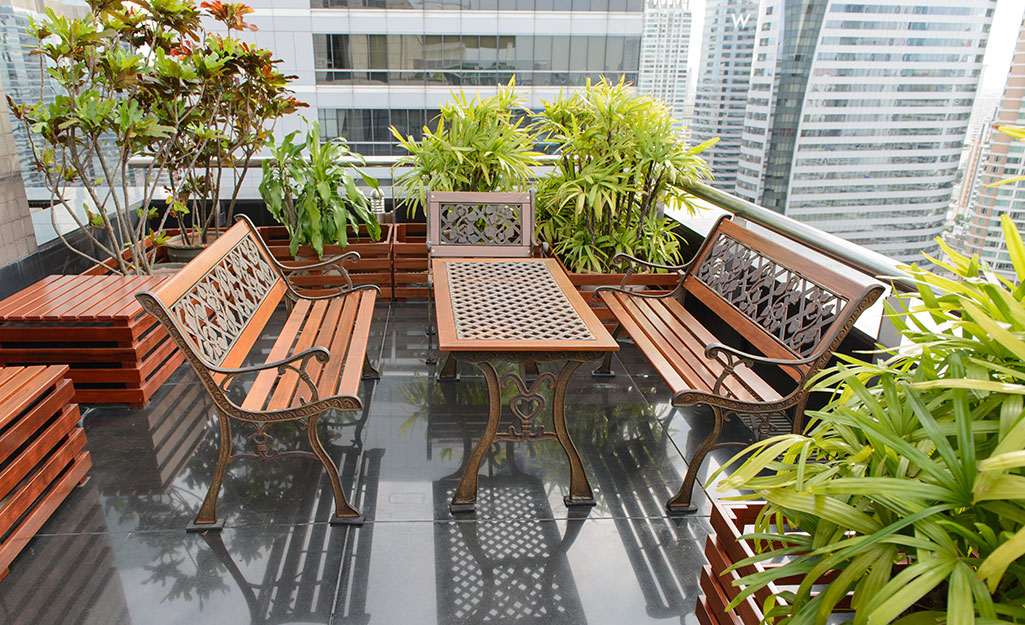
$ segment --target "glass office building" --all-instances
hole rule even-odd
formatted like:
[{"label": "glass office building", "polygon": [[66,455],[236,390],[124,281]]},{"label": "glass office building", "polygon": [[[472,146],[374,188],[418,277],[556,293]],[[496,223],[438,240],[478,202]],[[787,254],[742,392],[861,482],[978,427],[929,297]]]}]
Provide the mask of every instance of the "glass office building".
[{"label": "glass office building", "polygon": [[256,0],[251,21],[261,29],[253,35],[258,44],[274,50],[283,60],[282,70],[299,77],[294,85],[298,97],[312,106],[306,116],[320,121],[326,136],[345,136],[357,151],[369,155],[397,154],[389,126],[416,137],[456,89],[486,92],[514,77],[527,107],[538,110],[561,91],[577,88],[603,75],[616,80],[621,76],[636,84],[639,77],[644,3],[638,0],[423,1],[373,0]]},{"label": "glass office building", "polygon": [[692,137],[695,144],[718,137],[720,141],[701,154],[710,164],[715,175],[714,186],[726,192],[734,192],[750,80],[752,51],[757,24],[758,0],[707,0],[706,9],[692,127]]},{"label": "glass office building", "polygon": [[935,3],[908,3],[904,0],[762,0],[759,10],[736,187],[740,196],[897,259],[916,262],[924,251],[935,252],[934,238],[941,233],[982,68],[982,61],[996,0],[964,0]]},{"label": "glass office building", "polygon": [[[1015,272],[1007,252],[1000,222],[1000,215],[1009,214],[1020,229],[1025,230],[1025,180],[996,186],[989,186],[998,181],[1025,176],[1025,144],[993,129],[989,134],[989,139],[981,153],[963,240],[964,253],[977,254],[999,272],[1008,277],[1014,276]],[[1023,21],[1007,81],[994,124],[999,125],[1025,126],[1025,21]]]},{"label": "glass office building", "polygon": [[692,23],[692,14],[687,0],[648,0],[645,5],[639,75],[637,84],[639,90],[664,102],[671,111],[674,117],[682,123],[685,118],[688,78],[688,61]]}]

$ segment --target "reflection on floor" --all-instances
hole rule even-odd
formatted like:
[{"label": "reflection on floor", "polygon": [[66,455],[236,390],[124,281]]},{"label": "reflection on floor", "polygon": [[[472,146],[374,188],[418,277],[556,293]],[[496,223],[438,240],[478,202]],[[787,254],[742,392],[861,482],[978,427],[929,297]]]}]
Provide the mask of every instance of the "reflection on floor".
[{"label": "reflection on floor", "polygon": [[[188,367],[177,371],[145,410],[110,405],[89,407],[83,418],[94,463],[89,482],[75,491],[13,564],[0,589],[0,624],[317,623],[321,624],[518,623],[598,624],[693,623],[702,545],[708,530],[708,497],[698,492],[699,514],[685,518],[666,518],[661,507],[678,486],[685,467],[683,459],[704,437],[708,419],[702,410],[670,410],[667,389],[628,343],[614,361],[616,377],[599,381],[579,372],[567,394],[567,421],[595,492],[596,507],[567,509],[563,502],[570,476],[564,453],[555,441],[494,445],[481,467],[477,510],[471,516],[450,514],[448,505],[465,461],[487,419],[487,387],[473,368],[460,369],[461,382],[440,384],[426,364],[423,303],[378,305],[372,330],[371,355],[380,358],[381,381],[364,383],[364,414],[323,419],[321,437],[340,470],[343,484],[367,519],[362,527],[328,526],[333,507],[330,485],[318,463],[292,456],[269,462],[238,460],[230,465],[218,505],[225,531],[198,536],[183,531],[200,506],[216,462],[217,436],[211,403]],[[301,447],[305,434],[288,424],[273,434],[280,450]],[[733,453],[724,449],[709,462],[703,477]],[[750,434],[736,424],[726,435],[741,442]],[[248,433],[237,427],[236,447],[243,450]]]}]

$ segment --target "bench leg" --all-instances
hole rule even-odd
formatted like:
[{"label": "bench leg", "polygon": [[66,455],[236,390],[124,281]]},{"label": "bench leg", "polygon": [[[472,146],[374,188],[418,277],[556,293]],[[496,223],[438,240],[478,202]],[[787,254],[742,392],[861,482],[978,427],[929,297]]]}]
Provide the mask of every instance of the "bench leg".
[{"label": "bench leg", "polygon": [[[605,355],[599,365],[592,372],[592,377],[614,377],[615,375],[611,368],[613,353],[614,352],[610,351],[605,353]],[[622,330],[622,326],[617,324],[611,334],[613,339],[617,339]]]},{"label": "bench leg", "polygon": [[722,430],[725,418],[724,409],[713,405],[714,421],[712,430],[703,442],[693,457],[688,463],[688,469],[681,487],[674,497],[667,502],[667,508],[670,514],[688,514],[696,512],[697,508],[691,501],[693,488],[696,480],[697,474],[706,456],[716,445]]},{"label": "bench leg", "polygon": [[334,517],[330,520],[331,524],[362,524],[363,516],[349,504],[343,492],[337,468],[320,441],[317,426],[319,415],[314,415],[309,418],[307,426],[307,433],[310,446],[314,454],[322,463],[330,481],[336,505],[336,511]]},{"label": "bench leg", "polygon": [[370,364],[369,357],[365,355],[364,360],[362,374],[362,380],[375,379],[380,379],[380,372]]},{"label": "bench leg", "polygon": [[187,532],[202,532],[210,530],[219,530],[223,528],[223,522],[217,521],[216,507],[220,489],[227,466],[230,460],[232,448],[231,441],[231,432],[229,416],[218,410],[219,431],[220,435],[218,461],[208,492],[197,516],[193,522],[186,527]]}]

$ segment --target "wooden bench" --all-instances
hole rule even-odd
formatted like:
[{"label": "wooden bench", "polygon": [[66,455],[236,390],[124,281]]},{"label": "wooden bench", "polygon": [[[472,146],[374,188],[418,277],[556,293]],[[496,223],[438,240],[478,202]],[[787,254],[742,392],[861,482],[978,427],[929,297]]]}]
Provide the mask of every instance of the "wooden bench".
[{"label": "wooden bench", "polygon": [[[220,429],[220,452],[210,488],[190,531],[220,529],[216,513],[217,495],[232,452],[230,418],[253,425],[254,433],[249,438],[256,450],[241,456],[266,460],[279,456],[300,455],[316,457],[323,464],[331,482],[337,509],[331,523],[356,523],[362,519],[343,494],[338,471],[319,440],[316,421],[328,409],[355,411],[364,407],[357,393],[361,377],[379,377],[366,358],[371,319],[378,289],[375,285],[353,286],[350,280],[335,293],[315,296],[300,295],[285,278],[290,269],[276,261],[248,219],[243,218],[171,278],[152,290],[136,294],[144,309],[159,320],[191,364],[215,403]],[[269,425],[287,420],[296,420],[307,432],[311,452],[273,450]],[[264,364],[243,366],[254,344],[268,333],[266,329],[274,311],[283,301],[290,311]],[[351,252],[301,269],[334,267],[347,279],[343,262],[358,260],[358,254]],[[253,380],[247,390],[242,377]]]},{"label": "wooden bench", "polygon": [[[622,328],[673,391],[672,406],[708,404],[715,413],[712,429],[691,460],[680,491],[666,504],[671,512],[693,511],[690,494],[698,471],[707,453],[715,448],[727,415],[758,415],[756,430],[768,430],[772,415],[789,416],[793,432],[800,432],[809,391],[805,386],[811,377],[826,365],[857,319],[885,291],[882,283],[854,271],[839,272],[809,259],[807,251],[794,242],[785,246],[742,227],[724,217],[718,221],[694,258],[684,266],[666,267],[682,275],[677,288],[667,295],[650,295],[615,287],[601,287],[595,291],[610,308]],[[707,323],[683,306],[686,296],[694,297],[721,321],[717,336],[714,323]],[[628,277],[637,267],[659,267],[622,254],[613,260],[629,263]],[[782,372],[793,388],[782,392],[769,382]],[[742,340],[723,338],[722,324]]]}]

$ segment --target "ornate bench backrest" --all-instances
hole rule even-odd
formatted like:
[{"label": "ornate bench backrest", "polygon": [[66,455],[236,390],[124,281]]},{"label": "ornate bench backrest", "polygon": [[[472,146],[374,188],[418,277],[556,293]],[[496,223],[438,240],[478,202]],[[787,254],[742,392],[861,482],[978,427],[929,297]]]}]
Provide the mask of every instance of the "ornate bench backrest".
[{"label": "ornate bench backrest", "polygon": [[[767,357],[789,359],[809,357],[823,346],[829,347],[822,359],[803,368],[802,372],[815,371],[822,366],[850,330],[858,316],[884,292],[884,286],[877,280],[853,270],[842,274],[806,257],[804,247],[794,241],[787,247],[749,230],[723,217],[716,224],[699,251],[684,278],[684,289],[698,298]],[[800,372],[783,367],[791,376],[799,380],[805,376]]]},{"label": "ornate bench backrest", "polygon": [[273,262],[269,251],[248,219],[242,218],[174,276],[152,291],[139,293],[137,297],[144,308],[159,319],[198,372],[208,366],[237,367],[244,359],[287,289],[283,276]]},{"label": "ornate bench backrest", "polygon": [[534,244],[534,215],[533,192],[521,193],[504,193],[430,192],[428,196],[428,232],[427,236],[431,255],[437,257],[528,257],[532,255]]}]

